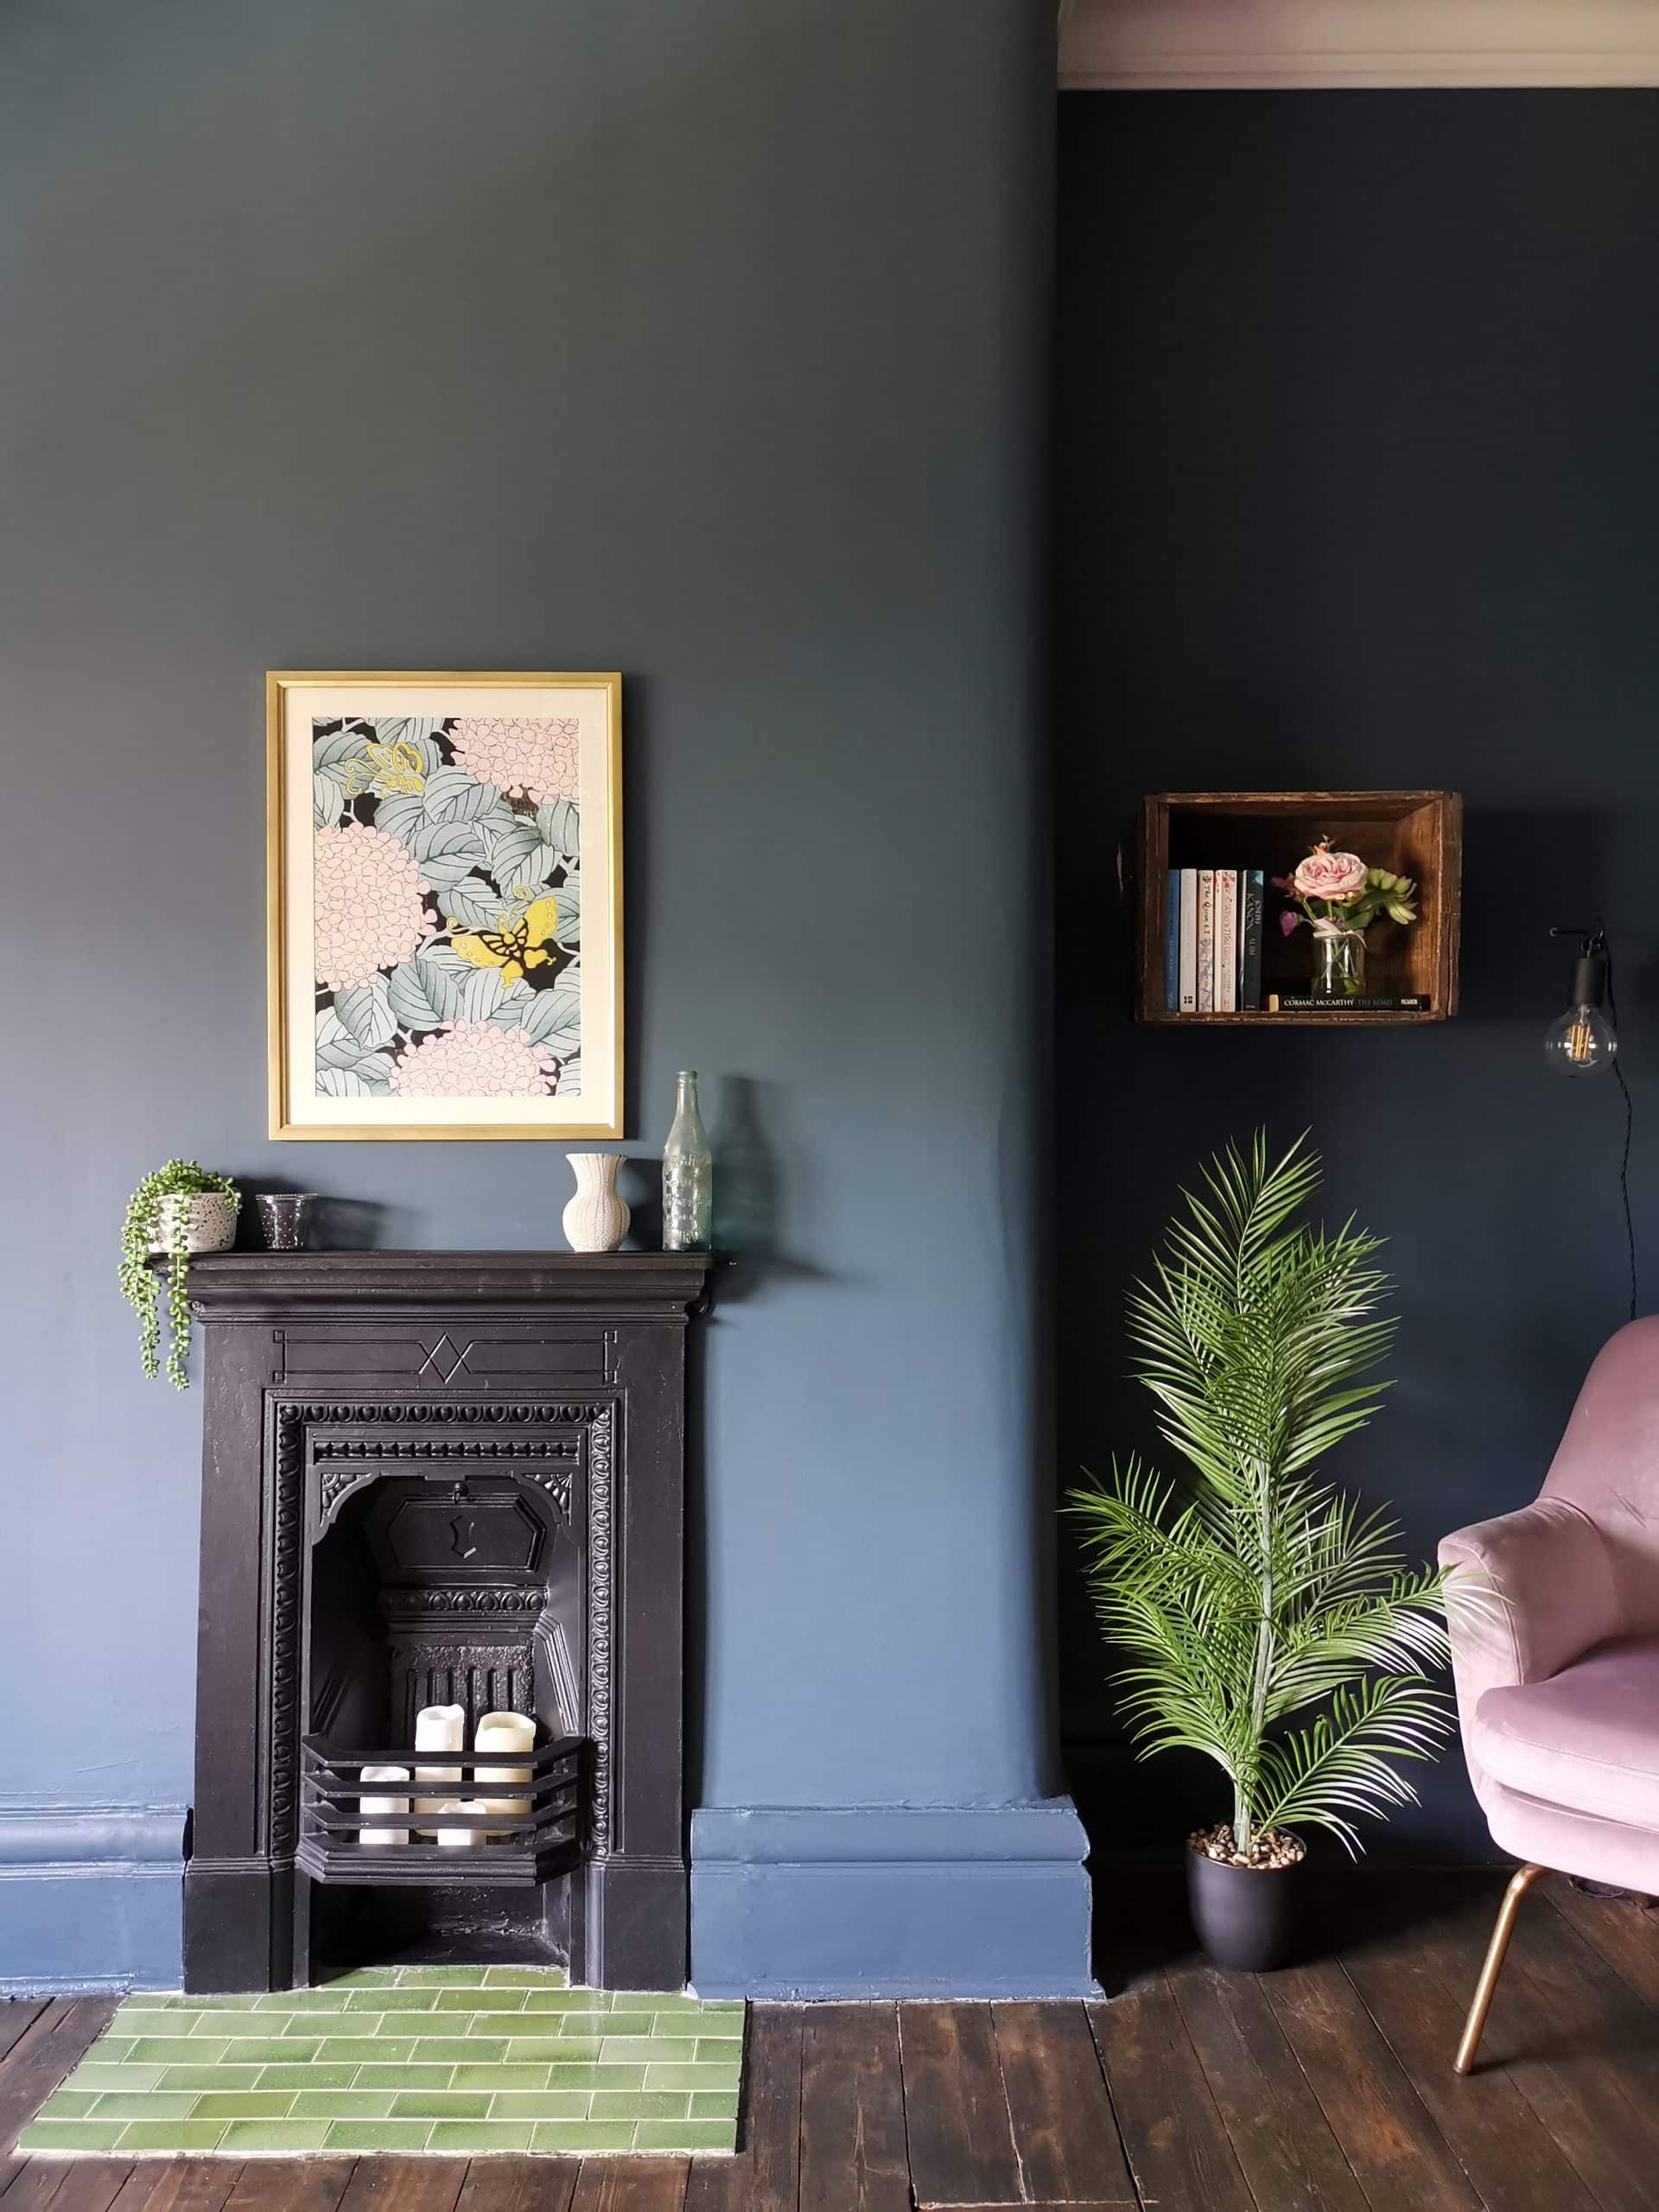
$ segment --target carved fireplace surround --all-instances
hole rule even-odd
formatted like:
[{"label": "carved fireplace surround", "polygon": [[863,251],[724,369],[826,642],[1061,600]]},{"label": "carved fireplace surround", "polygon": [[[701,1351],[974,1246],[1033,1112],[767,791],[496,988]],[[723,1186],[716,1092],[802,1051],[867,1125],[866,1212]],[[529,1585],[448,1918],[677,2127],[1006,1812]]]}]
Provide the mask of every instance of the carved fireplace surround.
[{"label": "carved fireplace surround", "polygon": [[[702,1254],[226,1253],[193,1262],[189,1293],[207,1343],[195,1796],[185,1891],[184,1980],[188,1991],[276,1990],[305,1984],[347,1966],[405,1959],[568,1963],[573,1980],[605,1987],[678,1989],[687,1976],[687,1880],[682,1806],[682,1612],[685,1325],[703,1306],[710,1259]],[[321,1823],[341,1810],[316,1795],[336,1753],[385,1756],[410,1743],[416,1706],[461,1702],[470,1723],[492,1706],[534,1713],[551,1777],[536,1796],[558,1814],[525,1853],[490,1844],[460,1851],[346,1848]]]}]

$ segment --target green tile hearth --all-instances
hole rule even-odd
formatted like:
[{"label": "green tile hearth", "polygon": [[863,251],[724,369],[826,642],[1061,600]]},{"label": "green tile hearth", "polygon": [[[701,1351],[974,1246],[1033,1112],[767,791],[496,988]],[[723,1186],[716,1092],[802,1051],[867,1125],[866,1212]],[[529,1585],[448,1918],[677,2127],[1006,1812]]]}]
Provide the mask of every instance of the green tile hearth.
[{"label": "green tile hearth", "polygon": [[108,2031],[22,2133],[20,2151],[49,2157],[210,2155],[237,2158],[390,2152],[433,2153],[732,2152],[735,2141],[745,2020],[742,2004],[658,1993],[569,1989],[562,1969],[406,1967],[360,1969],[316,1988],[287,1993],[204,1997],[141,1991],[123,2001]]}]

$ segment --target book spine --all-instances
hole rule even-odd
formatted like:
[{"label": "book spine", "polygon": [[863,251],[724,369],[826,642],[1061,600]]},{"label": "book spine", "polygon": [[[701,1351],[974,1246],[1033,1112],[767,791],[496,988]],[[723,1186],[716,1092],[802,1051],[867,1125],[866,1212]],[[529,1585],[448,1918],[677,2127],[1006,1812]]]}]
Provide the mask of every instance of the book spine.
[{"label": "book spine", "polygon": [[1192,868],[1180,869],[1180,928],[1179,1011],[1188,1014],[1197,1011],[1197,963],[1198,905],[1197,871]]},{"label": "book spine", "polygon": [[1165,987],[1166,1010],[1172,1014],[1179,1011],[1180,909],[1180,870],[1171,868],[1167,871],[1166,904]]},{"label": "book spine", "polygon": [[1215,871],[1203,868],[1198,872],[1198,906],[1197,1009],[1202,1014],[1215,1011]]},{"label": "book spine", "polygon": [[1241,879],[1243,918],[1240,954],[1241,964],[1240,1010],[1258,1011],[1262,1008],[1262,986],[1265,884],[1264,870],[1254,869],[1243,873]]},{"label": "book spine", "polygon": [[1317,997],[1307,994],[1269,993],[1267,1010],[1278,1013],[1308,1012],[1338,1014],[1358,1011],[1432,1011],[1432,1001],[1427,995],[1364,995],[1338,998]]},{"label": "book spine", "polygon": [[1230,1014],[1237,1010],[1237,918],[1238,870],[1220,868],[1214,872],[1214,974],[1215,1012]]}]

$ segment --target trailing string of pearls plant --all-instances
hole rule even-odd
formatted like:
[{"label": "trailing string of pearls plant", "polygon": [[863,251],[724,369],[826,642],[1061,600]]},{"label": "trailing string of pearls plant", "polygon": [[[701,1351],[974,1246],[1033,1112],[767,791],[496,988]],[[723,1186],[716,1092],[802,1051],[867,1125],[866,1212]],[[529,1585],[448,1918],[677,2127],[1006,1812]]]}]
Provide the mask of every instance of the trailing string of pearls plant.
[{"label": "trailing string of pearls plant", "polygon": [[[180,1391],[187,1389],[190,1321],[188,1290],[188,1266],[190,1252],[230,1243],[241,1196],[230,1178],[201,1168],[197,1161],[174,1159],[143,1178],[129,1200],[123,1225],[118,1277],[122,1294],[139,1316],[141,1359],[145,1376],[154,1378],[161,1370],[159,1283],[149,1260],[158,1252],[167,1255],[168,1338],[167,1376]],[[218,1224],[206,1225],[196,1219],[195,1199],[210,1197]]]}]

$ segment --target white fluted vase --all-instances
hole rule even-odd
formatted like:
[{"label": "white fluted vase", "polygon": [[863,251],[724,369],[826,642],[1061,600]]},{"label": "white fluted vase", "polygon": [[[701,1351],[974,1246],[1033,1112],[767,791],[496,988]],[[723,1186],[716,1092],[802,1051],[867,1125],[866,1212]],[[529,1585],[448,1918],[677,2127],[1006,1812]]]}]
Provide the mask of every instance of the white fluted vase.
[{"label": "white fluted vase", "polygon": [[616,1181],[621,1156],[614,1154],[572,1154],[567,1156],[576,1182],[576,1192],[563,1208],[563,1224],[570,1249],[576,1252],[608,1252],[617,1250],[630,1225],[631,1209],[617,1192]]}]

